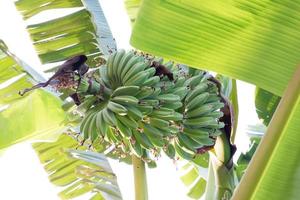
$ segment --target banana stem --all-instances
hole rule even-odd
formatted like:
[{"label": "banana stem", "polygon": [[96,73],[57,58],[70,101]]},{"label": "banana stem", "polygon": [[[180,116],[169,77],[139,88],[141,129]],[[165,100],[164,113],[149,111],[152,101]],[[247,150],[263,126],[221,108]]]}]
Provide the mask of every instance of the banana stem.
[{"label": "banana stem", "polygon": [[[212,168],[213,172],[215,187],[215,189],[214,194],[212,199],[217,200],[225,200],[230,199],[233,193],[235,187],[234,176],[233,164],[232,162],[231,147],[229,141],[226,136],[224,132],[222,135],[218,136],[214,149],[214,151],[210,151],[210,168]],[[210,183],[207,184],[210,185]]]},{"label": "banana stem", "polygon": [[134,155],[132,155],[132,160],[134,176],[135,192],[135,200],[148,200],[147,182],[146,177],[145,163],[141,159]]}]

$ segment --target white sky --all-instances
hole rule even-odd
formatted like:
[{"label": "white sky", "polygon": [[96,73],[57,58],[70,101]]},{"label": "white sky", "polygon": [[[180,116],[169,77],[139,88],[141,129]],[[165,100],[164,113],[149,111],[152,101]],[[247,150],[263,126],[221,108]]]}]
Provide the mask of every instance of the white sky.
[{"label": "white sky", "polygon": [[[60,189],[55,187],[48,181],[47,176],[37,158],[29,143],[16,145],[8,150],[0,157],[0,199],[9,200],[29,199],[32,200],[52,200],[59,199],[56,195]],[[16,11],[12,1],[10,0],[0,0],[0,39],[4,40],[11,50],[16,55],[32,66],[40,66],[40,62],[32,46],[27,33],[25,30],[25,25],[21,17]],[[166,199],[181,200],[188,199],[185,194],[186,189],[180,181],[178,172],[176,171],[176,167],[170,159],[162,158],[158,163],[158,167],[147,171],[148,183],[150,200],[162,200]],[[123,6],[123,0],[102,0],[102,6],[110,26],[119,48],[129,49],[130,26],[129,21]],[[245,150],[247,145],[247,139],[244,133],[247,125],[257,123],[257,117],[254,108],[254,87],[245,83],[239,82],[239,89],[240,115],[237,140],[240,150]],[[110,161],[113,169],[117,175],[119,184],[124,200],[130,200],[134,199],[133,186],[133,176],[131,166],[119,163],[115,161]]]}]

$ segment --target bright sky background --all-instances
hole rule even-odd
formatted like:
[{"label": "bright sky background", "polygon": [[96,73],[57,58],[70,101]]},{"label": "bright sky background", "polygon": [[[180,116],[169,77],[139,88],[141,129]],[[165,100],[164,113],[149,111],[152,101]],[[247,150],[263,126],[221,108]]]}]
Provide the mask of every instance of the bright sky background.
[{"label": "bright sky background", "polygon": [[[47,175],[44,171],[29,143],[25,143],[16,145],[8,150],[2,155],[0,155],[0,189],[1,187],[0,199],[7,200],[18,200],[22,199],[39,200],[52,200],[59,199],[56,194],[61,190],[53,185],[48,181]],[[32,66],[40,66],[41,64],[32,46],[28,35],[25,29],[26,25],[18,14],[11,0],[0,0],[0,39],[4,40],[13,53]],[[180,181],[178,172],[172,160],[166,159],[160,159],[157,169],[149,169],[147,174],[150,200],[162,200],[166,199],[179,200],[189,199],[185,196],[186,189]],[[119,48],[130,49],[129,40],[131,27],[123,5],[123,0],[102,0],[101,3],[110,26]],[[245,135],[245,129],[249,124],[254,125],[258,122],[254,107],[254,87],[246,83],[238,82],[239,89],[240,117],[239,121],[238,134],[236,139],[240,150],[245,150],[247,147],[247,138]],[[112,168],[117,175],[119,184],[124,200],[134,200],[133,185],[133,176],[131,166],[121,164],[116,161],[111,161]]]}]

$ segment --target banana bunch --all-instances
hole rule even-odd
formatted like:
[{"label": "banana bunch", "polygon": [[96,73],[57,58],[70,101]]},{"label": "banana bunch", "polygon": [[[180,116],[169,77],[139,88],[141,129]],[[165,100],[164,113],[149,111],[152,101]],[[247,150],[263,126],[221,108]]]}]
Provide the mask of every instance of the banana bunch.
[{"label": "banana bunch", "polygon": [[[218,95],[218,90],[215,84],[209,80],[205,72],[198,70],[188,70],[188,68],[170,62],[164,63],[162,59],[148,57],[133,51],[126,52],[122,49],[110,55],[105,65],[101,66],[91,78],[83,77],[79,84],[78,91],[84,98],[83,103],[76,108],[83,116],[80,126],[80,131],[84,138],[93,141],[101,139],[115,146],[115,148],[121,149],[123,156],[134,154],[140,157],[149,163],[153,162],[153,157],[158,157],[162,149],[170,158],[174,158],[176,152],[180,156],[186,159],[192,159],[198,148],[214,145],[215,137],[220,134],[219,129],[225,125],[218,121],[223,113],[219,110],[223,106]],[[158,76],[156,68],[151,65],[153,61],[158,62],[168,70],[172,72],[175,78],[171,80],[166,76]]]}]

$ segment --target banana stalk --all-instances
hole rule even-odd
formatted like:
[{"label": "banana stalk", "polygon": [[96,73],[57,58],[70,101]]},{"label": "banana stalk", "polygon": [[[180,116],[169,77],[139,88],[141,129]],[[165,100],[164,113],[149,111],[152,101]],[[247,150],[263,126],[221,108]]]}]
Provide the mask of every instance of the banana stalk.
[{"label": "banana stalk", "polygon": [[132,162],[134,175],[135,193],[135,200],[148,200],[148,192],[147,185],[146,174],[145,163],[141,159],[134,155],[132,155]]}]

